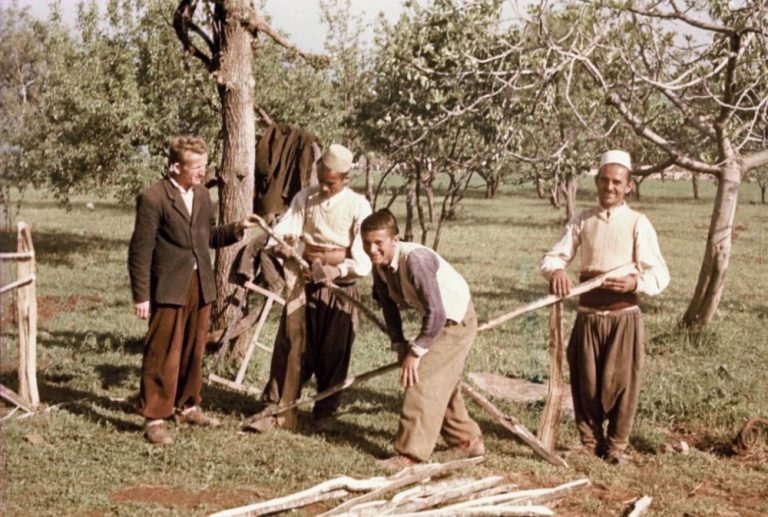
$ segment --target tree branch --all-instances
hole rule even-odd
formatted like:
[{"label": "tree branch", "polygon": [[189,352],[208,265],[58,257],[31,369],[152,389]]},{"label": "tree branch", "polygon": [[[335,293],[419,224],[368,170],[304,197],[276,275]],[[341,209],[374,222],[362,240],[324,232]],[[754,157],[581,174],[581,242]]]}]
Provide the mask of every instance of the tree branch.
[{"label": "tree branch", "polygon": [[[212,70],[213,64],[213,56],[217,52],[213,42],[193,21],[194,12],[197,6],[197,2],[193,0],[181,0],[174,14],[173,26],[178,38],[184,47],[185,51],[202,61],[208,70]],[[192,41],[189,34],[190,30],[202,37],[208,48],[210,55],[206,53],[196,46]]]},{"label": "tree branch", "polygon": [[257,38],[259,32],[262,32],[271,38],[277,44],[298,55],[315,68],[321,69],[326,67],[330,62],[329,56],[306,52],[298,48],[267,23],[252,7],[245,10],[231,13],[248,31],[252,33],[253,37]]},{"label": "tree branch", "polygon": [[764,149],[762,150],[745,156],[740,159],[742,171],[744,174],[748,171],[766,164],[768,164],[768,149]]}]

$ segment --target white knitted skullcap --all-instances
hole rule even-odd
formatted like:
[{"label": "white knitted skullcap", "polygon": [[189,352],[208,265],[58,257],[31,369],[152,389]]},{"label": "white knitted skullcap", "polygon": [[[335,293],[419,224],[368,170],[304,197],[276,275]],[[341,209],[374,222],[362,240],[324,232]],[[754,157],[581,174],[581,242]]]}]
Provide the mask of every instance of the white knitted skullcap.
[{"label": "white knitted skullcap", "polygon": [[321,156],[322,163],[330,170],[340,173],[347,173],[351,167],[353,162],[353,153],[345,147],[339,144],[331,144],[323,153]]},{"label": "white knitted skullcap", "polygon": [[602,154],[600,161],[600,168],[608,164],[617,164],[625,167],[629,170],[632,170],[630,154],[625,151],[621,150],[610,150]]}]

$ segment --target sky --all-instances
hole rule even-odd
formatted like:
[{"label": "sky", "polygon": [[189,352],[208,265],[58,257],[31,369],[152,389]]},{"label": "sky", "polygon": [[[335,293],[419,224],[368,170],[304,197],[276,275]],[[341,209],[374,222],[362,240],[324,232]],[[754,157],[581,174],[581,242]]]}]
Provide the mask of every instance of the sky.
[{"label": "sky", "polygon": [[[326,32],[326,27],[321,23],[319,0],[267,0],[264,12],[271,17],[272,25],[288,34],[292,42],[303,50],[318,53],[323,52]],[[373,24],[378,18],[379,13],[383,13],[387,20],[394,22],[402,10],[403,0],[351,0],[353,13],[357,15],[363,15],[363,19],[369,26],[365,36],[370,40],[373,35]],[[49,11],[49,0],[15,0],[19,6],[27,6],[35,17],[45,18]],[[70,24],[74,21],[78,0],[60,0],[64,21]],[[529,4],[531,0],[507,0],[504,5],[503,16],[508,17],[519,11],[518,3]],[[14,0],[0,0],[0,6],[8,7]],[[106,5],[108,0],[95,0],[98,5]]]},{"label": "sky", "polygon": [[[288,33],[292,42],[302,49],[313,52],[323,52],[326,28],[320,21],[320,9],[318,0],[267,0],[265,11],[271,18],[272,25],[276,28]],[[362,14],[365,22],[372,25],[376,20],[381,11],[389,21],[394,21],[402,10],[402,0],[352,0],[352,9],[355,14]],[[45,0],[16,0],[17,5],[29,7],[30,13],[39,18],[45,18],[49,11],[49,2]],[[68,23],[72,23],[75,17],[78,0],[60,0],[64,19]],[[0,6],[6,7],[12,4],[13,0],[0,0]],[[106,5],[108,0],[96,0],[97,5]],[[371,27],[368,32],[369,38],[373,33]]]}]

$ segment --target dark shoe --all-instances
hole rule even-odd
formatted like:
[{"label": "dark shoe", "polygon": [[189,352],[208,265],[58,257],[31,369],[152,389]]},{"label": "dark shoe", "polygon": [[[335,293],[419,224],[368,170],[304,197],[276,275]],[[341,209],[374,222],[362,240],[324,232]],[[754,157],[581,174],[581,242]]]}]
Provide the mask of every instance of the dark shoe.
[{"label": "dark shoe", "polygon": [[157,445],[169,445],[173,443],[173,441],[167,430],[166,423],[162,420],[153,420],[145,422],[144,431],[144,436],[148,442]]},{"label": "dark shoe", "polygon": [[177,423],[184,423],[198,426],[217,427],[221,424],[218,418],[207,416],[199,407],[194,406],[175,413],[175,419]]},{"label": "dark shoe", "polygon": [[383,470],[389,474],[396,474],[402,470],[423,463],[405,455],[397,455],[390,458],[376,461],[376,465],[379,469]]},{"label": "dark shoe", "polygon": [[441,453],[439,456],[441,462],[445,462],[477,457],[481,457],[485,455],[485,450],[482,437],[478,436],[472,440],[456,445]]}]

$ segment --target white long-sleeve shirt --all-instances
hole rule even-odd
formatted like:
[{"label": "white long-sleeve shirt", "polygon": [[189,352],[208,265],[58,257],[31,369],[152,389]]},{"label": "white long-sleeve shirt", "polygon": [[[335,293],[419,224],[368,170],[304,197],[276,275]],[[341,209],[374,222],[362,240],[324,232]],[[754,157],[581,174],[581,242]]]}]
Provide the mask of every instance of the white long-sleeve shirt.
[{"label": "white long-sleeve shirt", "polygon": [[566,268],[579,252],[580,256],[579,272],[601,273],[634,261],[637,271],[637,287],[635,292],[653,296],[662,292],[669,283],[670,277],[668,269],[661,253],[656,232],[647,217],[631,209],[625,203],[612,209],[604,209],[599,206],[580,212],[568,222],[556,244],[546,253],[541,262],[540,269],[545,278],[550,279],[555,271]]},{"label": "white long-sleeve shirt", "polygon": [[[342,247],[350,249],[349,257],[338,265],[342,278],[359,278],[368,275],[372,268],[371,260],[364,251],[360,231],[360,224],[373,211],[365,198],[346,187],[328,199],[320,198],[320,186],[311,186],[301,190],[295,195],[288,210],[273,229],[280,238],[289,235],[297,236],[316,247],[332,249]],[[274,245],[275,241],[271,240],[268,245]]]}]

